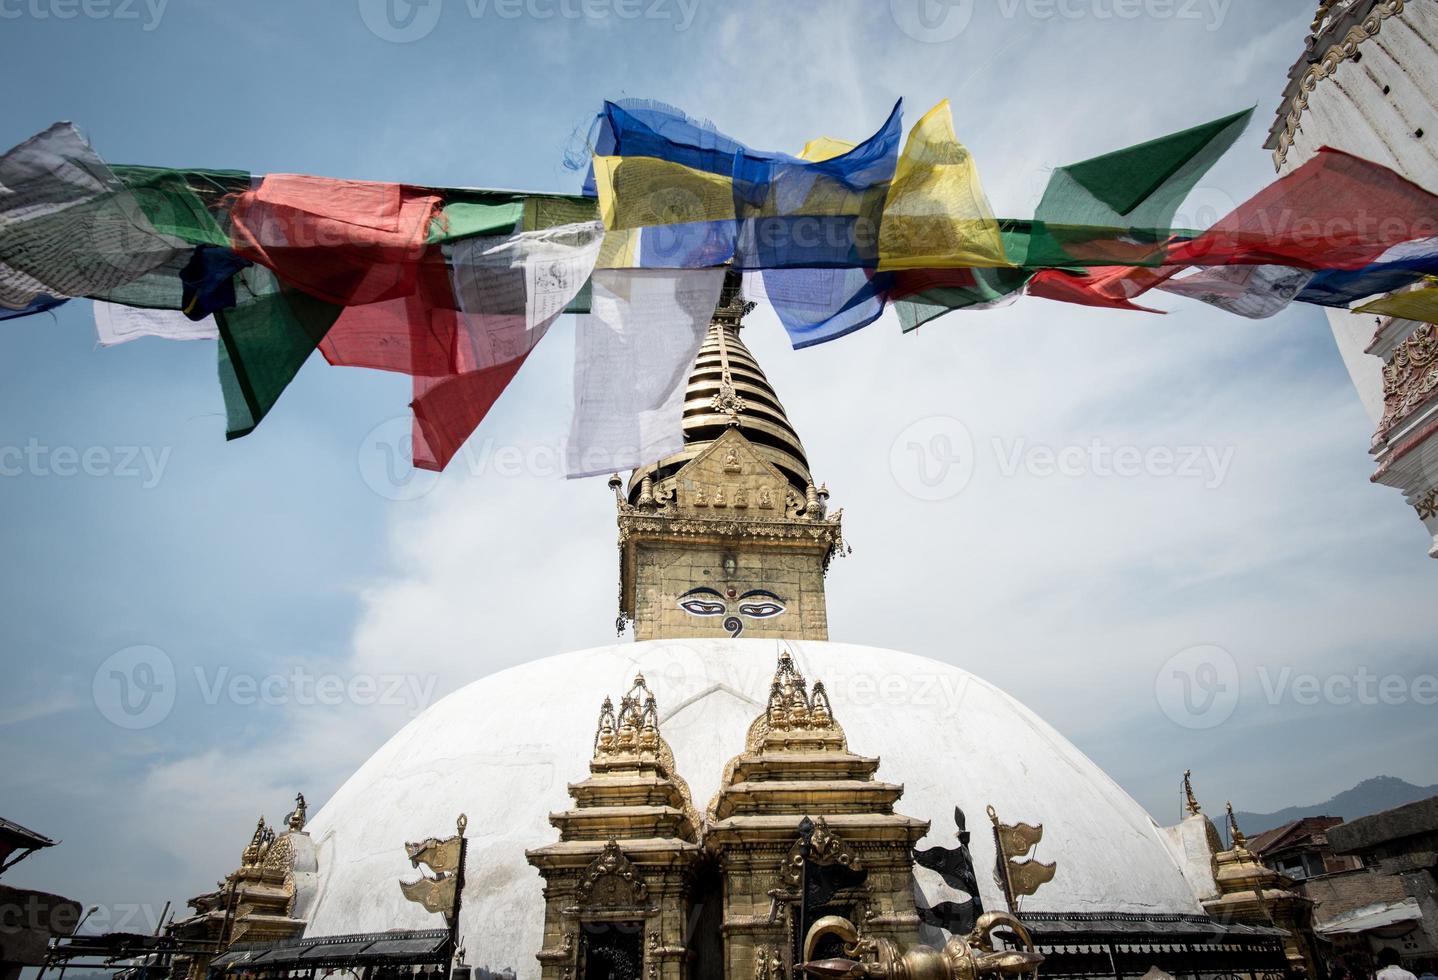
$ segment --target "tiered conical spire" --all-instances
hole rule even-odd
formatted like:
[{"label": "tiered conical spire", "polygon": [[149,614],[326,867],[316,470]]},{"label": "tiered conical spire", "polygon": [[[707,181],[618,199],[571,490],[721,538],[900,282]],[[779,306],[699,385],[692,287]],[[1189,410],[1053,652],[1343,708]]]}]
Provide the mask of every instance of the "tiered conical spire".
[{"label": "tiered conical spire", "polygon": [[683,418],[684,447],[681,452],[635,471],[629,481],[628,498],[634,503],[645,475],[657,482],[673,474],[685,463],[694,458],[731,426],[737,426],[763,457],[780,469],[801,495],[812,482],[805,451],[766,375],[740,338],[741,320],[755,306],[743,299],[740,275],[731,270],[727,275],[719,303],[687,384]]}]

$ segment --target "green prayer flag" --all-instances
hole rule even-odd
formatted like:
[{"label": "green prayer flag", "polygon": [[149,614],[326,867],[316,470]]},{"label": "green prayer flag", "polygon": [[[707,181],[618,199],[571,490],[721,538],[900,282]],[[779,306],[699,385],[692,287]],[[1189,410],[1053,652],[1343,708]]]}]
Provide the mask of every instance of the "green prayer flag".
[{"label": "green prayer flag", "polygon": [[221,339],[218,355],[218,371],[227,414],[227,438],[234,439],[246,435],[258,425],[342,312],[343,308],[282,285],[270,271],[256,265],[237,274],[241,302],[234,308],[215,313]]},{"label": "green prayer flag", "polygon": [[1067,265],[1160,265],[1163,259],[1162,244],[1175,235],[1191,236],[1191,232],[1172,228],[1179,208],[1200,180],[1239,137],[1253,114],[1251,109],[1177,133],[1056,169],[1035,212],[1032,237],[1025,252],[1009,252],[1030,266],[1061,267]]}]

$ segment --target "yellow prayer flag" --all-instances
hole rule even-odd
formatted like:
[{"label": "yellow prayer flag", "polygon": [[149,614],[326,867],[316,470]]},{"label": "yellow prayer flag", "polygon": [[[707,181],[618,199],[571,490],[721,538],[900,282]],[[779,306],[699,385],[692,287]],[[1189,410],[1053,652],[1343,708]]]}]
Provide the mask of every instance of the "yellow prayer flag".
[{"label": "yellow prayer flag", "polygon": [[601,216],[607,232],[653,226],[729,220],[735,220],[733,183],[731,178],[708,173],[673,162],[647,157],[596,156],[594,160],[595,178]]},{"label": "yellow prayer flag", "polygon": [[1438,324],[1438,280],[1430,279],[1427,285],[1419,289],[1396,293],[1358,308],[1355,312],[1389,316],[1401,319]]},{"label": "yellow prayer flag", "polygon": [[803,149],[799,155],[799,159],[811,162],[819,162],[837,157],[849,152],[858,145],[852,142],[829,137],[820,137],[806,143]]},{"label": "yellow prayer flag", "polygon": [[921,268],[1010,267],[998,225],[984,193],[973,158],[955,136],[947,99],[930,110],[912,129],[898,161],[896,171],[885,202],[879,236],[879,270],[895,270]]}]

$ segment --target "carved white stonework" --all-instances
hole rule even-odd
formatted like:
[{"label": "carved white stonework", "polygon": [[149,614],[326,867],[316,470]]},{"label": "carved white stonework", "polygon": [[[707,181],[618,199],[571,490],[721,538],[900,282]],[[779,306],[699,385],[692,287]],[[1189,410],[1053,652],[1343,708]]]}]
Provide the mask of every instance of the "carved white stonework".
[{"label": "carved white stonework", "polygon": [[[1431,39],[1438,36],[1438,3],[1409,0],[1337,0],[1322,5],[1302,54],[1294,64],[1268,143],[1280,172],[1287,173],[1309,160],[1321,147],[1330,146],[1380,163],[1438,194],[1438,56]],[[1326,311],[1340,354],[1375,429],[1371,450],[1378,464],[1372,480],[1400,490],[1417,511],[1433,541],[1429,554],[1438,557],[1438,522],[1425,503],[1438,478],[1438,363],[1432,363],[1433,342],[1424,338],[1425,325],[1332,309]]]}]

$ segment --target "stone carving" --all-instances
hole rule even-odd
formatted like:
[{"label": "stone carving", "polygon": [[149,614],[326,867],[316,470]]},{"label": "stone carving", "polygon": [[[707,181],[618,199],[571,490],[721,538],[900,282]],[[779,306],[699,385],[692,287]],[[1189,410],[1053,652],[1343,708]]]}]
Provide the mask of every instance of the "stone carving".
[{"label": "stone carving", "polygon": [[1424,324],[1395,349],[1383,370],[1384,414],[1379,423],[1376,436],[1380,439],[1415,411],[1438,391],[1438,325]]},{"label": "stone carving", "polygon": [[[1402,13],[1406,0],[1380,0],[1360,23],[1351,28],[1340,41],[1330,46],[1321,57],[1314,57],[1291,99],[1291,104],[1282,119],[1282,129],[1277,135],[1277,145],[1272,154],[1277,169],[1282,167],[1301,124],[1303,112],[1308,108],[1310,96],[1321,81],[1334,75],[1342,63],[1355,57],[1364,42],[1379,35],[1384,22],[1389,18]],[[1315,19],[1315,30],[1322,27],[1328,11],[1321,11],[1319,17]]]},{"label": "stone carving", "polygon": [[624,854],[616,840],[610,839],[600,854],[586,869],[576,889],[576,895],[580,906],[589,909],[614,908],[629,908],[641,906],[647,897],[647,885],[637,869]]}]

